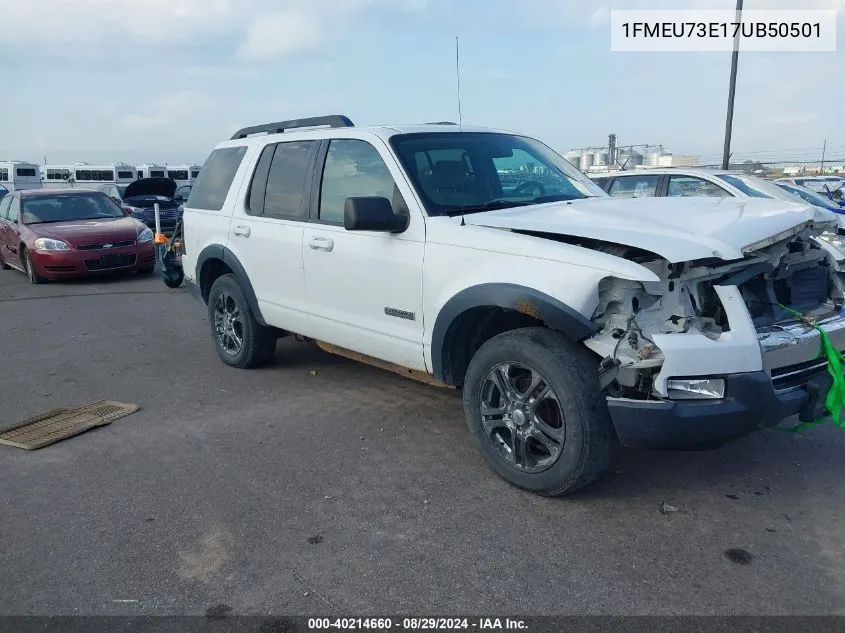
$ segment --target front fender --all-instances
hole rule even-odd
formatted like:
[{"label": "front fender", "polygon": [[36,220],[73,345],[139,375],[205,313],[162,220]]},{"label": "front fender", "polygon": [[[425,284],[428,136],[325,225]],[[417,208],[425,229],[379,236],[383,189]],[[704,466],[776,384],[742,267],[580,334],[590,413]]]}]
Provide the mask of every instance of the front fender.
[{"label": "front fender", "polygon": [[597,330],[594,324],[576,310],[551,296],[532,288],[510,283],[486,283],[463,289],[445,303],[439,312],[432,328],[431,353],[433,374],[440,380],[445,380],[443,349],[446,336],[450,326],[461,314],[474,308],[485,307],[498,307],[518,312],[539,320],[551,328],[561,332],[574,341],[581,341],[593,335]]}]

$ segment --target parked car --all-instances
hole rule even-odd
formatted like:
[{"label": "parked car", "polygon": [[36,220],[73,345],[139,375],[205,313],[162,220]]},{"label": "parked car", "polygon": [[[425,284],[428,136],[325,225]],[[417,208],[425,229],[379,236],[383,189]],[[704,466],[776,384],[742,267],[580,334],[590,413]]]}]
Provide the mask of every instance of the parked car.
[{"label": "parked car", "polygon": [[836,177],[826,176],[817,176],[815,177],[801,177],[781,178],[774,181],[778,184],[785,184],[796,186],[804,187],[824,196],[845,207],[845,196],[843,193],[843,186],[845,186],[845,179]]},{"label": "parked car", "polygon": [[165,232],[172,231],[179,220],[182,216],[183,206],[175,197],[177,186],[175,181],[170,178],[152,177],[137,180],[127,185],[123,192],[122,201],[123,208],[133,217],[139,220],[149,227],[155,230],[155,204],[159,204],[160,228]]},{"label": "parked car", "polygon": [[187,184],[186,185],[182,185],[177,188],[174,194],[173,199],[177,202],[181,204],[185,203],[188,199],[193,185]]},{"label": "parked car", "polygon": [[101,185],[94,187],[94,188],[105,193],[117,203],[122,206],[123,202],[123,198],[128,185],[119,185],[112,183]]},{"label": "parked car", "polygon": [[736,171],[701,168],[658,168],[619,172],[592,178],[612,197],[745,197],[782,199],[794,201],[793,196],[788,196],[775,184],[762,178]]},{"label": "parked car", "polygon": [[845,207],[837,203],[829,197],[799,185],[794,185],[779,181],[775,181],[777,185],[787,192],[802,199],[808,203],[839,214],[845,214]]},{"label": "parked car", "polygon": [[448,125],[355,128],[347,117],[335,116],[261,125],[241,130],[212,150],[185,208],[183,270],[188,287],[206,306],[213,343],[221,362],[243,369],[270,361],[278,338],[292,333],[317,342],[324,349],[441,386],[462,388],[465,419],[488,465],[512,484],[543,495],[565,494],[587,485],[609,468],[616,439],[635,447],[696,447],[719,445],[797,414],[806,421],[822,416],[829,375],[818,357],[820,333],[778,305],[812,315],[838,349],[845,349],[845,316],[831,250],[814,238],[835,226],[830,215],[806,204],[772,199],[614,199],[542,142],[519,134]]},{"label": "parked car", "polygon": [[[727,198],[761,198],[776,199],[794,203],[809,203],[829,213],[840,213],[840,209],[832,201],[808,200],[786,189],[779,183],[741,172],[701,168],[667,168],[631,171],[593,178],[612,197],[704,197]],[[836,233],[845,234],[845,217],[841,216],[837,218],[838,230],[820,236],[841,253],[845,252],[845,244]]]},{"label": "parked car", "polygon": [[83,189],[32,189],[12,192],[0,199],[0,268],[7,270],[13,268],[25,273],[34,285],[49,279],[68,278],[121,270],[134,270],[142,274],[152,274],[155,266],[155,251],[152,231],[140,222],[130,217],[103,192]]}]

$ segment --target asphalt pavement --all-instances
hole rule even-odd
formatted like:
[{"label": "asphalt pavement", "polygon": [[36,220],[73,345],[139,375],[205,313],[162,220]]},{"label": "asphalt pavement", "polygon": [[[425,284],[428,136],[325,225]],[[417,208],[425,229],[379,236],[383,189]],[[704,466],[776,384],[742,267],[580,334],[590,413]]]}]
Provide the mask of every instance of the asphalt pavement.
[{"label": "asphalt pavement", "polygon": [[142,410],[111,424],[34,452],[0,446],[0,614],[246,614],[250,615],[389,614],[845,614],[845,434],[829,425],[796,436],[767,430],[711,452],[623,451],[611,477],[568,499],[545,499],[514,489],[492,473],[474,448],[463,421],[459,396],[331,355],[292,339],[281,340],[273,363],[266,369],[247,371],[224,367],[211,346],[205,310],[184,289],[168,290],[158,278],[125,277],[30,286],[22,273],[0,271],[0,427],[52,408],[109,399],[139,404]]}]

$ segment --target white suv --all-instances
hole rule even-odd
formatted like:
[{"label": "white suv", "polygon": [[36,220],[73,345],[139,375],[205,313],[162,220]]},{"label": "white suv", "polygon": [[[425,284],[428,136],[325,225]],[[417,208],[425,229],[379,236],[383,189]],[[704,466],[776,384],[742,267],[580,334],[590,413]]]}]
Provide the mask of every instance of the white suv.
[{"label": "white suv", "polygon": [[839,349],[845,348],[844,284],[833,271],[837,251],[815,237],[833,226],[809,206],[776,200],[684,198],[613,199],[546,145],[525,136],[446,124],[393,127],[354,127],[346,117],[333,116],[248,127],[213,149],[184,209],[184,277],[207,306],[214,345],[225,364],[248,369],[269,361],[279,337],[297,333],[329,350],[429,382],[462,388],[467,423],[488,463],[510,483],[548,496],[571,492],[595,480],[608,467],[616,441],[634,447],[693,447],[717,445],[796,415],[807,421],[824,415],[824,397],[830,382],[817,331],[780,306],[812,316]]}]

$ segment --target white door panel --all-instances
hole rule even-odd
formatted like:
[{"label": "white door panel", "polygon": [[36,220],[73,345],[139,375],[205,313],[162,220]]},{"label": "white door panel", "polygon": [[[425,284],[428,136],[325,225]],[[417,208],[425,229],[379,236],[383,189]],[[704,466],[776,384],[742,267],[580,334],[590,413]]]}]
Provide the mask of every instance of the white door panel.
[{"label": "white door panel", "polygon": [[268,324],[297,334],[310,335],[310,323],[305,305],[305,283],[302,254],[303,222],[248,216],[244,214],[233,217],[229,241],[229,248],[244,267],[253,287],[263,316]]},{"label": "white door panel", "polygon": [[411,368],[426,370],[422,348],[423,315],[422,310],[422,269],[424,243],[397,234],[349,231],[337,226],[310,224],[305,230],[303,256],[305,265],[307,295],[316,337],[329,343]]}]

